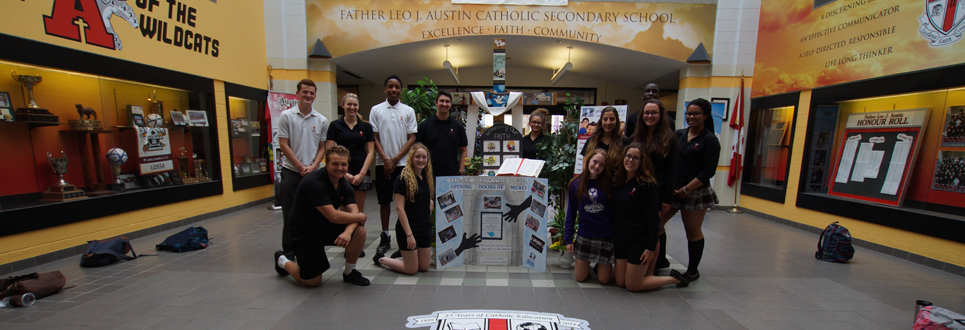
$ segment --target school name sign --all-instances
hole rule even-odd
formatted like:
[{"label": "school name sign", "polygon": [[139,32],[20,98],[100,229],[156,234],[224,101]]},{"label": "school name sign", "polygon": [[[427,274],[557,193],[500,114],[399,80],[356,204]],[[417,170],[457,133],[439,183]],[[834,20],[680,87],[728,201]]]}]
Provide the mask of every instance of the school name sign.
[{"label": "school name sign", "polygon": [[392,45],[451,37],[482,35],[518,35],[559,38],[606,44],[655,54],[684,61],[702,41],[706,47],[713,45],[713,31],[717,5],[657,3],[582,3],[570,2],[568,6],[547,7],[493,5],[461,5],[437,1],[338,1],[308,0],[308,48],[321,38],[334,57]]}]

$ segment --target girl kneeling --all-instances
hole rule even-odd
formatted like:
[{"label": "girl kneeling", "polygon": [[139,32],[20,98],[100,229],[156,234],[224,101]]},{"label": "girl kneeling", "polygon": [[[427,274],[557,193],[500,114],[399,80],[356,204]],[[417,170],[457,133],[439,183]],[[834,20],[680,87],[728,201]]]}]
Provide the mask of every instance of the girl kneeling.
[{"label": "girl kneeling", "polygon": [[382,254],[376,255],[373,259],[376,264],[380,264],[392,270],[413,276],[417,271],[424,272],[428,271],[430,260],[430,247],[433,240],[432,226],[430,216],[433,206],[432,196],[434,189],[434,181],[431,164],[426,146],[420,143],[415,143],[408,154],[407,165],[402,171],[400,176],[394,181],[394,198],[397,213],[399,217],[395,227],[397,242],[402,254],[402,260],[390,258],[384,258]]},{"label": "girl kneeling", "polygon": [[[613,230],[611,223],[611,214],[609,206],[609,192],[612,180],[608,168],[606,152],[600,148],[590,151],[584,161],[584,168],[581,174],[570,182],[568,194],[568,206],[564,229],[564,239],[567,251],[576,256],[575,275],[577,281],[582,282],[589,278],[590,262],[599,264],[598,281],[602,284],[608,284],[612,278],[613,246],[612,240]],[[580,218],[580,225],[578,234],[574,232],[575,218],[578,211]],[[574,233],[577,237],[574,243]]]}]

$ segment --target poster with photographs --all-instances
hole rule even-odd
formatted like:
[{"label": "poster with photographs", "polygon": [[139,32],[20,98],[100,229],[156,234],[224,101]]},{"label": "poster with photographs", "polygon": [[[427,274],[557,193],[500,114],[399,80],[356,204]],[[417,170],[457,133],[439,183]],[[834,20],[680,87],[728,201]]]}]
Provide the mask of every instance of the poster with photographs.
[{"label": "poster with photographs", "polygon": [[541,178],[519,177],[436,177],[436,243],[437,255],[437,268],[443,268],[465,265],[481,265],[518,266],[545,272],[547,248],[545,244],[547,235],[547,180]]},{"label": "poster with photographs", "polygon": [[965,146],[965,105],[960,106],[950,106],[947,114],[946,114],[942,131],[942,135],[941,146]]},{"label": "poster with photographs", "polygon": [[[584,106],[580,108],[580,121],[578,127],[577,150],[580,151],[594,132],[598,129],[602,129],[602,127],[598,127],[599,120],[603,109],[611,106]],[[625,129],[625,123],[627,115],[627,105],[613,106],[616,109],[622,126],[617,129]],[[577,151],[575,166],[574,175],[578,175],[582,173],[583,163],[583,156]]]},{"label": "poster with photographs", "polygon": [[952,151],[944,150],[939,152],[933,181],[932,189],[952,192],[965,193],[965,151]]},{"label": "poster with photographs", "polygon": [[187,121],[183,113],[179,111],[173,110],[170,113],[171,119],[173,124],[177,126],[185,126],[187,125]]},{"label": "poster with photographs", "polygon": [[516,128],[502,123],[498,123],[484,131],[478,139],[482,141],[481,146],[481,153],[475,153],[483,158],[482,171],[481,176],[495,176],[495,173],[506,159],[519,158],[521,155],[521,145],[522,135]]},{"label": "poster with photographs", "polygon": [[204,127],[208,127],[209,125],[206,111],[196,110],[185,110],[187,116],[189,121],[189,126]]}]

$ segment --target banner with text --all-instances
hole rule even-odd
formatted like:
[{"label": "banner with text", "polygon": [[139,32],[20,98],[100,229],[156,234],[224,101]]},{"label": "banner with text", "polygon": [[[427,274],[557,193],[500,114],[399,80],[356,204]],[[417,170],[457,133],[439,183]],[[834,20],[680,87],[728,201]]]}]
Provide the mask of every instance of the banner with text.
[{"label": "banner with text", "polygon": [[583,2],[571,2],[565,7],[545,7],[500,5],[459,5],[444,1],[349,1],[307,0],[307,49],[320,39],[334,57],[393,45],[452,37],[484,35],[517,35],[547,37],[575,40],[609,45],[644,52],[683,61],[689,57],[700,43],[712,54],[716,5],[709,4]]},{"label": "banner with text", "polygon": [[752,97],[771,95],[956,64],[960,64],[965,50],[965,42],[961,41],[965,26],[965,1],[949,0],[921,0],[909,1],[887,0],[846,0],[838,1],[806,0],[762,1]]}]

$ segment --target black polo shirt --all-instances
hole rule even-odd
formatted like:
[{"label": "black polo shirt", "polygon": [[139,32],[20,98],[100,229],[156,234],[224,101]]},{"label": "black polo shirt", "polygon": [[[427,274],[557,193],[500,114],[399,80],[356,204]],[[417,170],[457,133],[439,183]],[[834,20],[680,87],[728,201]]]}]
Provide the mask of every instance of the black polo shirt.
[{"label": "black polo shirt", "polygon": [[415,202],[409,201],[407,193],[406,182],[403,176],[399,176],[394,182],[393,189],[394,193],[402,195],[405,199],[405,203],[404,208],[410,228],[413,232],[430,229],[432,224],[430,218],[431,210],[429,209],[430,203],[433,193],[429,191],[429,187],[426,181],[417,177],[418,191],[415,196]]},{"label": "black polo shirt", "polygon": [[705,186],[710,184],[710,179],[715,175],[720,153],[720,144],[714,133],[706,129],[689,142],[687,141],[689,128],[686,128],[675,131],[680,146],[680,150],[677,167],[677,178],[676,182],[678,188],[684,186],[695,178],[699,179]]},{"label": "black polo shirt", "polygon": [[354,191],[349,182],[343,177],[339,179],[338,188],[334,187],[329,178],[327,168],[322,168],[303,177],[296,191],[293,206],[289,218],[292,237],[304,237],[334,230],[341,232],[345,230],[345,225],[330,222],[316,207],[330,205],[337,210],[344,205],[356,204]]},{"label": "black polo shirt", "polygon": [[522,157],[532,159],[538,159],[538,144],[544,140],[546,134],[541,133],[535,140],[532,140],[529,135],[523,137],[521,144]]},{"label": "black polo shirt", "polygon": [[419,123],[416,141],[426,145],[431,154],[431,158],[434,176],[455,176],[459,175],[459,165],[460,147],[466,147],[468,142],[464,126],[451,116],[446,120],[439,120],[436,114]]},{"label": "black polo shirt", "polygon": [[346,147],[350,152],[349,172],[353,174],[357,174],[363,166],[367,153],[366,146],[367,142],[374,142],[374,134],[371,124],[359,121],[353,128],[349,128],[343,117],[331,122],[327,135],[327,141],[334,141],[339,145]]},{"label": "black polo shirt", "polygon": [[611,191],[610,200],[612,207],[614,233],[617,238],[639,242],[646,244],[648,250],[655,251],[659,226],[659,201],[657,189],[657,185],[653,184],[641,185],[634,179],[619,186],[615,186]]}]

